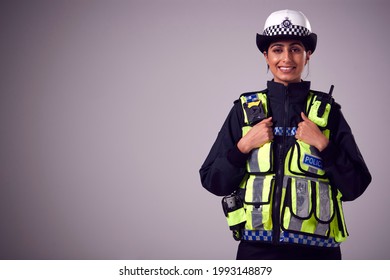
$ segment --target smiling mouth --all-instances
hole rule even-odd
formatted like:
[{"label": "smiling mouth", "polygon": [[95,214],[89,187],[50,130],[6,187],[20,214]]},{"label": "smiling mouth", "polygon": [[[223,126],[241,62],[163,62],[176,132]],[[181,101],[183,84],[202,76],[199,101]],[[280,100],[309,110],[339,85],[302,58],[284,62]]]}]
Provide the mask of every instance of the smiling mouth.
[{"label": "smiling mouth", "polygon": [[280,66],[278,67],[280,71],[284,73],[288,73],[294,70],[296,68],[293,66]]}]

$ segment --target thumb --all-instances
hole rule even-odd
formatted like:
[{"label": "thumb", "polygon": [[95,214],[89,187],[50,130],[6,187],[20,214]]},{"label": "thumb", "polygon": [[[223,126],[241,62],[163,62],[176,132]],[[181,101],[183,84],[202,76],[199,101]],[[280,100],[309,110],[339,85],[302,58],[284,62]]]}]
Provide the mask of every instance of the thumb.
[{"label": "thumb", "polygon": [[270,122],[272,121],[272,116],[267,118],[262,120],[263,123]]},{"label": "thumb", "polygon": [[302,112],[301,111],[301,116],[304,122],[305,121],[309,121],[308,117]]}]

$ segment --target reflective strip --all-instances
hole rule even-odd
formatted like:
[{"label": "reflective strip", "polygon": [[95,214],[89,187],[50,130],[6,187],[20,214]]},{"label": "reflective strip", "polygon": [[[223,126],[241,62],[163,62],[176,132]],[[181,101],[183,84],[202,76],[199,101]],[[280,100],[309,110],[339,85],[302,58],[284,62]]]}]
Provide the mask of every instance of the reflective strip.
[{"label": "reflective strip", "polygon": [[271,192],[273,176],[250,176],[247,182],[246,189],[245,198],[247,218],[247,228],[255,229],[264,228],[268,229],[270,221],[270,192]]},{"label": "reflective strip", "polygon": [[[283,243],[303,244],[306,245],[322,247],[339,247],[341,243],[337,243],[333,238],[322,238],[300,234],[289,233],[285,232],[281,232],[279,241]],[[272,242],[272,231],[258,230],[244,230],[242,239],[249,241],[255,241]]]},{"label": "reflective strip", "polygon": [[296,179],[304,179],[316,182],[322,182],[326,184],[330,184],[329,183],[328,179],[318,178],[310,177],[310,178],[302,176],[303,177],[291,175],[284,175],[285,179],[284,177],[284,183],[289,179],[287,178]]},{"label": "reflective strip", "polygon": [[288,176],[284,176],[283,179],[283,187],[286,188],[289,183],[289,179],[291,178],[292,179],[296,177]]},{"label": "reflective strip", "polygon": [[316,227],[316,229],[314,233],[314,234],[321,235],[325,236],[327,232],[329,229],[329,225],[327,224],[322,223],[318,223]]},{"label": "reflective strip", "polygon": [[[293,179],[291,186],[291,205],[292,209],[291,210],[293,214],[303,219],[300,219],[291,215],[290,221],[288,227],[289,230],[300,231],[302,230],[302,226],[303,220],[309,217],[310,211],[311,208],[309,204],[310,202],[310,198],[311,194],[308,187],[308,181],[304,179]],[[296,195],[293,195],[293,191],[294,193]]]},{"label": "reflective strip", "polygon": [[248,160],[248,161],[250,172],[260,172],[259,163],[258,158],[259,148],[257,148],[252,151]]},{"label": "reflective strip", "polygon": [[296,198],[292,207],[293,207],[294,210],[294,204],[296,209],[295,209],[294,213],[298,216],[304,218],[308,217],[309,216],[310,208],[309,201],[310,203],[310,195],[311,195],[309,190],[308,181],[304,179],[296,179],[295,182],[295,188]]},{"label": "reflective strip", "polygon": [[256,203],[257,202],[264,202],[263,195],[264,177],[260,176],[257,176],[254,180],[253,184],[252,201],[252,202]]},{"label": "reflective strip", "polygon": [[257,204],[269,204],[270,202],[270,194],[272,186],[273,179],[273,175],[263,176],[250,175],[247,181],[244,201],[245,203],[250,205]]},{"label": "reflective strip", "polygon": [[316,214],[319,219],[320,220],[326,222],[330,220],[332,215],[331,212],[331,201],[330,192],[328,184],[321,182],[318,185],[318,189],[319,194],[317,194],[317,212]]},{"label": "reflective strip", "polygon": [[249,157],[247,161],[247,169],[249,173],[268,173],[272,171],[273,165],[273,154],[272,156],[273,149],[272,151],[273,144],[272,142],[268,142],[259,148],[255,149],[254,148],[251,152]]},{"label": "reflective strip", "polygon": [[[287,127],[285,130],[286,132],[286,136],[295,136],[297,129],[297,127]],[[284,135],[284,128],[282,127],[275,127],[274,130],[274,135],[277,136],[282,136]]]},{"label": "reflective strip", "polygon": [[297,231],[301,231],[301,227],[302,227],[303,220],[299,219],[294,216],[291,216],[288,228],[290,230]]},{"label": "reflective strip", "polygon": [[252,223],[252,227],[255,228],[260,228],[263,224],[262,206],[258,207],[260,208],[253,208],[252,213],[251,211]]}]

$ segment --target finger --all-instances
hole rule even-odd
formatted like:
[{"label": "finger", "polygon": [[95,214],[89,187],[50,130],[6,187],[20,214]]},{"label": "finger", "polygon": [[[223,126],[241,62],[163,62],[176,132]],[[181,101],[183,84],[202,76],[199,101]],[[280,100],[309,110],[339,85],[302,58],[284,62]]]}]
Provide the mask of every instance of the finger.
[{"label": "finger", "polygon": [[266,119],[265,118],[267,126],[269,127],[273,125],[272,118],[273,117],[270,117]]},{"label": "finger", "polygon": [[269,117],[269,118],[264,119],[260,122],[255,125],[256,126],[260,126],[262,124],[267,126],[271,126],[270,125],[272,126],[272,120],[271,122],[272,118],[273,117]]},{"label": "finger", "polygon": [[301,134],[301,129],[298,128],[295,134],[295,138],[298,139],[300,138]]}]

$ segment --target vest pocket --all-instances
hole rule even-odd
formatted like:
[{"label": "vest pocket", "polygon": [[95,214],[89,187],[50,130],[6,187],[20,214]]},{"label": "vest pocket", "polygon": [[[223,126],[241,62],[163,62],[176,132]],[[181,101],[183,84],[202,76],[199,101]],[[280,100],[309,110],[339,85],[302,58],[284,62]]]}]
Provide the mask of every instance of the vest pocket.
[{"label": "vest pocket", "polygon": [[334,198],[331,187],[328,183],[308,180],[303,178],[289,178],[285,187],[285,192],[284,203],[282,209],[282,229],[288,231],[310,234],[326,237],[329,237],[330,233],[330,225],[335,216],[335,211]]},{"label": "vest pocket", "polygon": [[251,175],[248,179],[246,189],[244,203],[245,204],[247,221],[246,226],[247,229],[271,229],[272,225],[271,212],[271,195],[274,183],[273,176],[261,176]]},{"label": "vest pocket", "polygon": [[316,149],[313,147],[299,140],[298,139],[288,152],[286,159],[286,163],[285,170],[289,172],[291,175],[312,176],[310,177],[322,178],[325,176],[325,172],[323,169],[323,162]]}]

